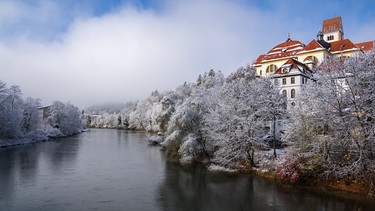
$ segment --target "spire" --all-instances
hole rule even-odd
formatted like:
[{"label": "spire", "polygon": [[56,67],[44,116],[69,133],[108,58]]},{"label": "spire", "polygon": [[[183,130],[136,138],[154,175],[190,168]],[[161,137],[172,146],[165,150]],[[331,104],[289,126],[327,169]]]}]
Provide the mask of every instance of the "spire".
[{"label": "spire", "polygon": [[291,41],[290,34],[291,33],[288,33],[288,37],[286,41],[286,42]]},{"label": "spire", "polygon": [[323,34],[321,30],[320,29],[317,35],[317,40],[319,41],[323,40]]}]

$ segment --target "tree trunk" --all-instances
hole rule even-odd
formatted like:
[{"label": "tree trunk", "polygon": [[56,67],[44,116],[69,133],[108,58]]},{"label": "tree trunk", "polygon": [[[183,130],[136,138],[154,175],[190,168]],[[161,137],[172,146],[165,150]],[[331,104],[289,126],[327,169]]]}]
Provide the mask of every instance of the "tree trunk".
[{"label": "tree trunk", "polygon": [[274,115],[273,118],[273,135],[272,133],[273,139],[273,145],[274,155],[274,159],[278,158],[277,157],[276,148],[276,115]]}]

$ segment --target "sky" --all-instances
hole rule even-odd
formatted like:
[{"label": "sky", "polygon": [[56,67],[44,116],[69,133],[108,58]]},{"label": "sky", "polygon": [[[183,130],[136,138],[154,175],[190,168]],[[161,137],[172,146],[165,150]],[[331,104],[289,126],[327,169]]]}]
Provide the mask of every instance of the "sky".
[{"label": "sky", "polygon": [[225,76],[233,72],[238,68],[250,64],[261,54],[267,53],[270,49],[286,40],[289,32],[292,39],[308,44],[316,35],[321,28],[323,20],[337,16],[342,16],[345,36],[354,43],[375,40],[375,4],[373,0],[332,0],[328,1],[260,0],[78,0],[0,0],[0,80],[10,85],[19,85],[25,97],[40,98],[45,106],[56,100],[71,103],[81,108],[106,103],[122,103],[130,101],[143,100],[156,90],[160,92],[172,90],[185,82],[194,82],[199,75],[211,69],[222,72]]}]

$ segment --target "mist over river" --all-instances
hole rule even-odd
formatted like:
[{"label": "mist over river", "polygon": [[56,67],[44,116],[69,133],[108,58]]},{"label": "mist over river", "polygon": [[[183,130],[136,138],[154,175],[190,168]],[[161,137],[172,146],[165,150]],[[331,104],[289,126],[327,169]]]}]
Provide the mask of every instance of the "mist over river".
[{"label": "mist over river", "polygon": [[186,168],[179,166],[176,161],[168,159],[159,147],[149,145],[148,140],[149,134],[143,132],[103,129],[94,129],[76,136],[39,143],[5,148],[0,149],[0,210],[135,210],[284,210],[375,210],[375,203],[370,199],[345,193],[330,193],[313,188],[284,185],[250,175],[225,175],[211,174],[199,166]]}]

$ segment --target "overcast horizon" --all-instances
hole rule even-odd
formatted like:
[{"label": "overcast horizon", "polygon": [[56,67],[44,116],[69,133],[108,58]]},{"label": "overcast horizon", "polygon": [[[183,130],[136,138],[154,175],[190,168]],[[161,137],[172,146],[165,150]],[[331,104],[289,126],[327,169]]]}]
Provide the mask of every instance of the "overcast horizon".
[{"label": "overcast horizon", "polygon": [[20,85],[24,97],[40,98],[45,106],[55,100],[69,102],[82,108],[105,103],[124,103],[128,101],[143,100],[154,90],[163,91],[172,89],[186,82],[194,82],[198,75],[210,70],[220,71],[227,75],[240,67],[251,63],[261,54],[267,53],[272,47],[286,40],[289,32],[292,40],[298,40],[306,44],[315,38],[321,28],[323,20],[337,16],[342,16],[345,37],[355,43],[374,40],[375,28],[375,4],[372,0],[364,1],[306,1],[287,1],[205,0],[178,1],[168,0],[85,0],[79,1],[37,0],[33,1],[21,0],[9,1],[0,1],[0,80],[10,85]]}]

